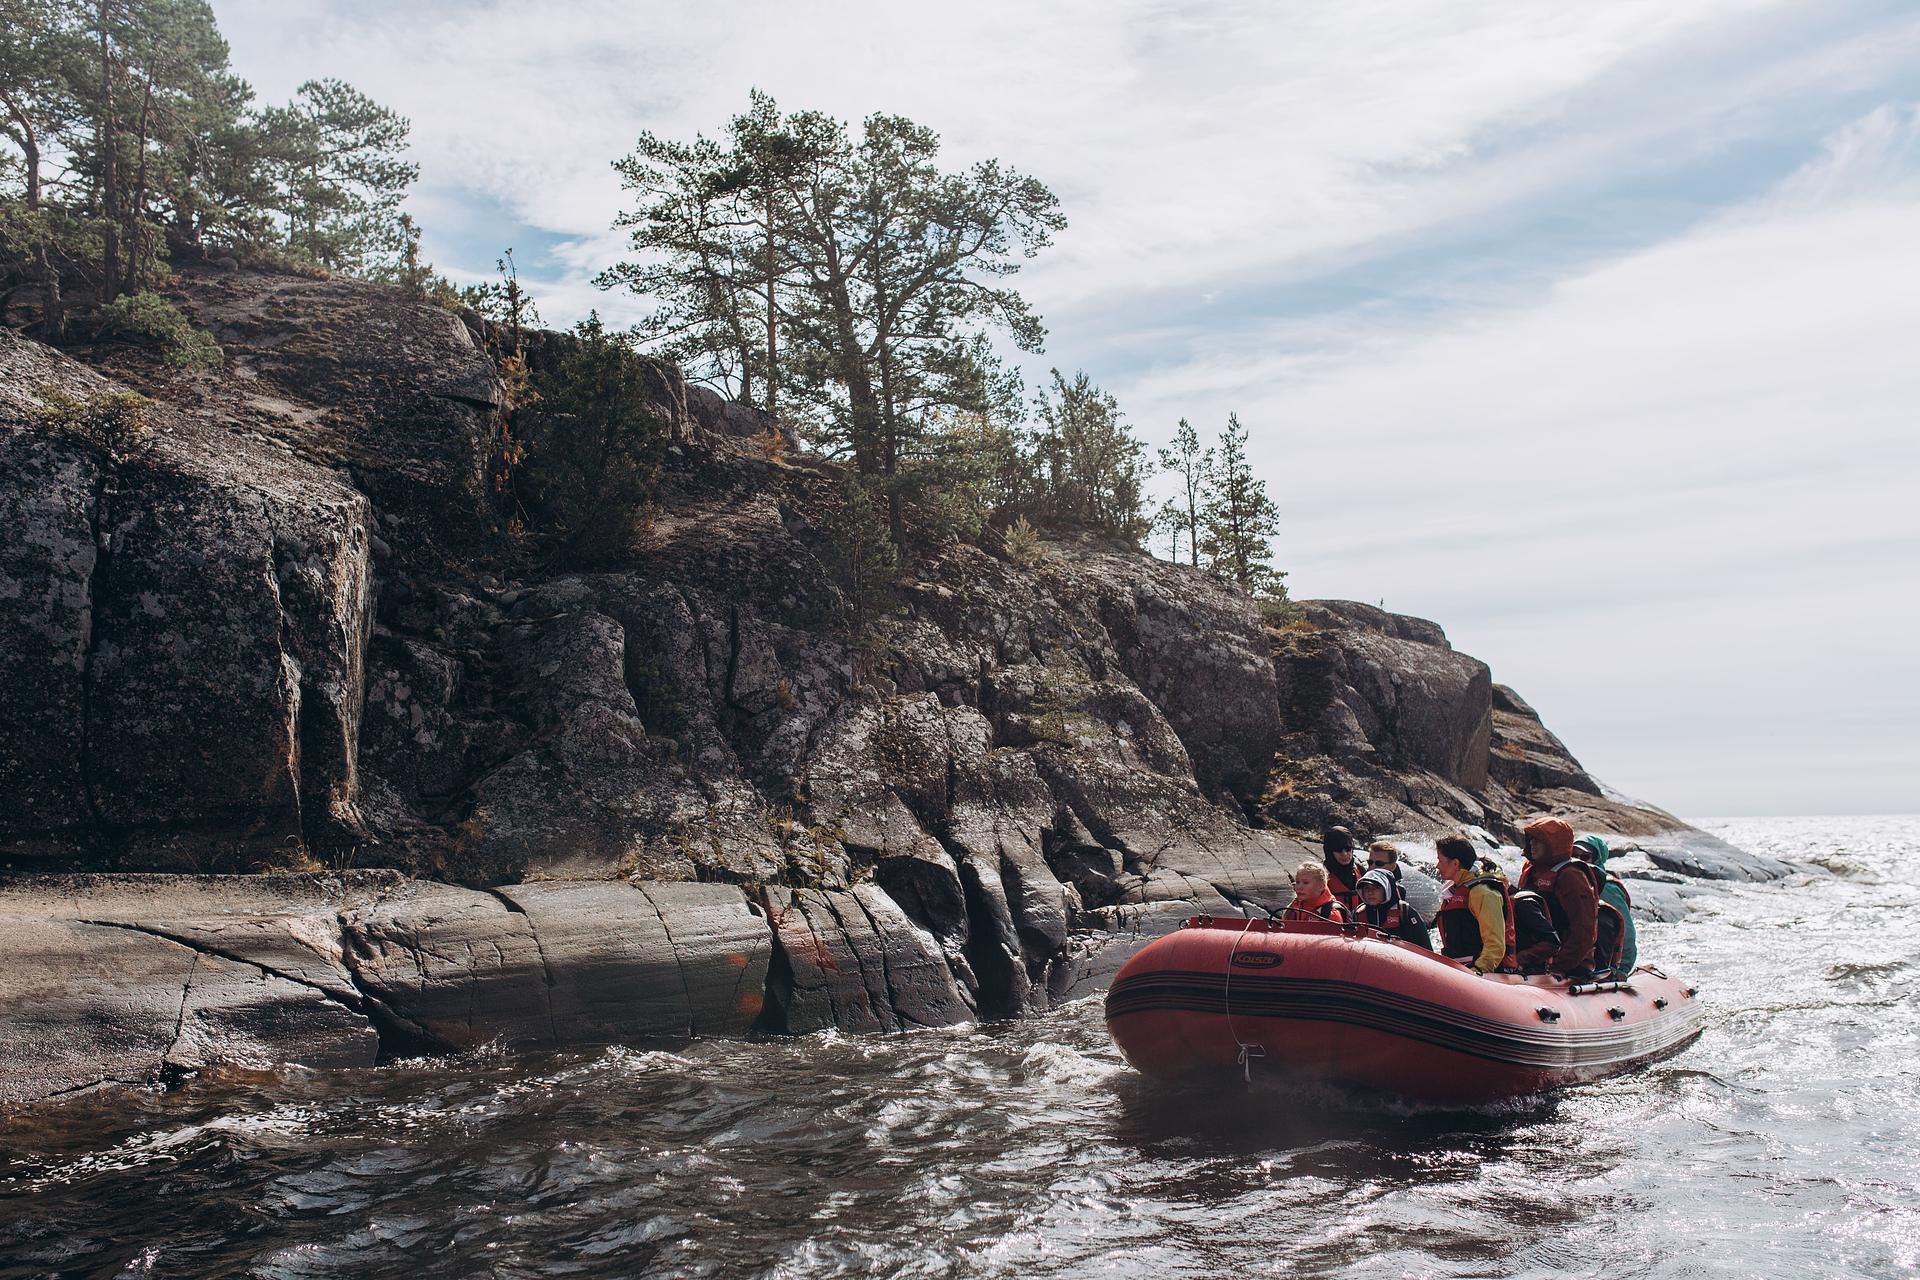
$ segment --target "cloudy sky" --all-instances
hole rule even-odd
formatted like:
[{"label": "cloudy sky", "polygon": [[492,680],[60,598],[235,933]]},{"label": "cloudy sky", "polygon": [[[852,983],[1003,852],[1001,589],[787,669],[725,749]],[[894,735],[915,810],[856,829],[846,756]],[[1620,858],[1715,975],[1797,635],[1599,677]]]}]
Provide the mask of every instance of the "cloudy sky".
[{"label": "cloudy sky", "polygon": [[1284,517],[1277,557],[1298,596],[1346,596],[1433,618],[1529,699],[1599,777],[1688,815],[1920,811],[1920,11],[1908,2],[1380,0],[973,0],[969,3],[485,3],[480,0],[214,0],[237,67],[271,101],[311,76],[340,76],[411,117],[428,255],[454,279],[478,279],[511,244],[550,322],[636,311],[588,282],[622,247],[608,227],[623,198],[609,164],[643,128],[674,137],[716,131],[758,85],[789,108],[902,113],[939,130],[955,164],[990,155],[1043,178],[1060,196],[1072,225],[1020,280],[1051,328],[1045,362],[1086,370],[1118,395],[1143,438],[1160,443],[1183,414],[1209,432],[1238,410]]}]

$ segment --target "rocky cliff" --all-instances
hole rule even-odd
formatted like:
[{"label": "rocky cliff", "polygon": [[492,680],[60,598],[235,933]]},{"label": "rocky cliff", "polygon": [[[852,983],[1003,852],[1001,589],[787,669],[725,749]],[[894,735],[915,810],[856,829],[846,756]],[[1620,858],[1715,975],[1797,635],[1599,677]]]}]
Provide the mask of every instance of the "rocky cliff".
[{"label": "rocky cliff", "polygon": [[[1376,833],[1471,825],[1502,834],[1535,808],[1629,837],[1694,872],[1772,874],[1661,813],[1607,796],[1523,702],[1429,623],[1345,602],[1318,602],[1281,630],[1200,574],[1092,539],[1057,538],[1031,567],[960,541],[917,558],[857,653],[827,564],[839,483],[833,465],[781,447],[778,426],[651,363],[633,409],[663,425],[667,453],[655,503],[629,552],[591,572],[541,567],[508,532],[497,479],[506,460],[532,473],[565,453],[567,422],[511,406],[470,324],[376,286],[234,272],[186,278],[175,299],[227,352],[215,373],[175,374],[133,350],[58,353],[0,330],[0,678],[10,693],[0,733],[0,846],[16,877],[0,898],[14,978],[0,999],[70,976],[0,1043],[80,1023],[134,973],[154,997],[102,1046],[83,1034],[22,1097],[223,1059],[358,1061],[386,1048],[569,1043],[662,1034],[875,1030],[1031,1013],[1093,988],[1135,938],[1195,910],[1287,899],[1289,875],[1325,821]],[[532,357],[553,360],[569,339],[542,335]]]}]

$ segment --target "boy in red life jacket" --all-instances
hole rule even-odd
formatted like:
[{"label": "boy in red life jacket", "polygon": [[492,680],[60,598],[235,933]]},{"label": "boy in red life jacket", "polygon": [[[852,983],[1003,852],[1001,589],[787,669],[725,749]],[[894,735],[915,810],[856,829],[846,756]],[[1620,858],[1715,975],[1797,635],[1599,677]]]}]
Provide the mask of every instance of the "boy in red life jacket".
[{"label": "boy in red life jacket", "polygon": [[1329,889],[1350,914],[1359,906],[1357,883],[1364,869],[1355,858],[1355,839],[1351,831],[1343,826],[1331,826],[1323,832],[1323,866]]},{"label": "boy in red life jacket", "polygon": [[1526,863],[1520,887],[1538,892],[1547,903],[1562,941],[1556,947],[1546,941],[1532,945],[1519,956],[1523,969],[1544,962],[1547,972],[1576,982],[1593,977],[1599,906],[1597,876],[1591,867],[1573,857],[1574,831],[1568,823],[1554,817],[1532,821],[1523,829]]},{"label": "boy in red life jacket", "polygon": [[1474,845],[1465,835],[1444,836],[1435,842],[1436,868],[1445,888],[1435,920],[1441,934],[1442,954],[1467,961],[1476,974],[1516,971],[1516,936],[1510,889],[1496,864],[1481,866]]},{"label": "boy in red life jacket", "polygon": [[1322,866],[1308,862],[1300,864],[1294,875],[1295,898],[1283,913],[1283,918],[1290,920],[1312,920],[1319,919],[1344,924],[1350,920],[1350,916],[1340,902],[1329,890],[1326,872]]}]

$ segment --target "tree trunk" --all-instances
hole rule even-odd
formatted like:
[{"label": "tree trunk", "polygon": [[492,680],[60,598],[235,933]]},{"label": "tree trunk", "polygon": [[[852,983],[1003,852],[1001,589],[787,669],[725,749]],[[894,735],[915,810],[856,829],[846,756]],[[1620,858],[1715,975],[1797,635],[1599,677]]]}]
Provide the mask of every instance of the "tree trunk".
[{"label": "tree trunk", "polygon": [[766,198],[766,323],[767,330],[766,408],[769,415],[777,415],[777,364],[775,286],[775,254],[772,194],[769,188]]},{"label": "tree trunk", "polygon": [[17,141],[22,150],[25,173],[25,202],[28,209],[39,209],[41,199],[40,156],[37,134],[27,113],[11,92],[0,88],[0,101],[4,102],[20,131]]},{"label": "tree trunk", "polygon": [[124,291],[130,294],[139,292],[139,268],[145,231],[144,206],[146,195],[148,164],[147,146],[151,104],[154,84],[152,70],[149,68],[138,125],[139,159],[132,203],[124,282]]},{"label": "tree trunk", "polygon": [[41,327],[43,340],[51,344],[59,344],[65,338],[65,315],[59,272],[53,265],[44,244],[41,244],[37,255],[43,290]]},{"label": "tree trunk", "polygon": [[879,445],[883,430],[879,404],[874,391],[867,361],[854,327],[853,308],[836,247],[829,238],[825,243],[828,270],[829,296],[834,316],[834,331],[838,349],[835,353],[834,365],[847,389],[852,420],[850,426],[857,470],[864,476],[879,473],[882,461]]},{"label": "tree trunk", "polygon": [[[892,385],[890,348],[880,338],[879,358],[881,377],[881,395],[880,414],[882,427],[881,438],[883,474],[890,480],[897,475],[899,456],[899,432]],[[889,532],[896,547],[903,546],[904,530],[903,500],[897,486],[889,483],[887,498]],[[880,297],[884,311],[884,293]]]},{"label": "tree trunk", "polygon": [[103,273],[100,302],[111,303],[117,295],[120,248],[119,241],[119,224],[121,216],[120,194],[116,169],[117,125],[114,115],[112,89],[112,62],[108,31],[108,0],[98,0],[97,10],[101,74],[102,105],[98,128],[102,159],[102,197],[105,216],[103,230]]}]

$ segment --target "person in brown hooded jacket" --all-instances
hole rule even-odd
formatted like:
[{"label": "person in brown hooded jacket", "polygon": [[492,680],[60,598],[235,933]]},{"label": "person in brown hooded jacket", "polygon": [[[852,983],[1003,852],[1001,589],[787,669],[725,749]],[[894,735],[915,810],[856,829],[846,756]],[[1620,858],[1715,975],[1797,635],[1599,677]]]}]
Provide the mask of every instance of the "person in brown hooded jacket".
[{"label": "person in brown hooded jacket", "polygon": [[1561,938],[1557,946],[1550,942],[1537,943],[1522,951],[1519,958],[1523,970],[1537,971],[1542,963],[1550,973],[1579,981],[1593,976],[1599,899],[1592,868],[1573,856],[1575,833],[1569,824],[1555,817],[1531,821],[1523,830],[1526,863],[1518,889],[1529,889],[1540,894],[1548,905]]}]

